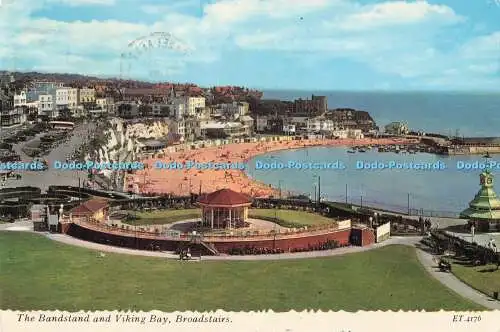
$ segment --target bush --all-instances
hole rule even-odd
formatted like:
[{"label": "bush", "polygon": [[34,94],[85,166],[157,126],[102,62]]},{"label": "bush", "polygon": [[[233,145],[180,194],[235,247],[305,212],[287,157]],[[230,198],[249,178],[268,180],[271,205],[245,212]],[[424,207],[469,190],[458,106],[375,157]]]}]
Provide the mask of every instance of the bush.
[{"label": "bush", "polygon": [[[275,254],[280,254],[285,252],[285,250],[280,248],[271,249],[269,248],[259,248],[246,246],[244,247],[232,248],[228,250],[228,255],[252,255]],[[305,252],[314,251],[329,250],[339,248],[345,246],[334,240],[329,240],[322,243],[318,243],[317,245],[305,247],[306,248],[295,248],[289,251],[291,252]]]}]

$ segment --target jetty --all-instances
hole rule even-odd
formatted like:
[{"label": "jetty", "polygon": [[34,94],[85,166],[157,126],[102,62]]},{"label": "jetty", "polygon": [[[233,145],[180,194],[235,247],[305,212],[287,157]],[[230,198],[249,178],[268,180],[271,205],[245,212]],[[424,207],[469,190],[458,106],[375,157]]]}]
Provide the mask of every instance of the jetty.
[{"label": "jetty", "polygon": [[495,154],[500,153],[500,137],[470,137],[466,138],[454,138],[447,141],[441,142],[435,142],[439,154],[448,155],[463,155],[486,154]]},{"label": "jetty", "polygon": [[432,134],[430,135],[420,136],[410,135],[406,135],[405,138],[418,138],[420,142],[420,147],[416,149],[418,153],[423,151],[421,147],[423,145],[427,146],[425,152],[438,154],[441,155],[461,155],[492,154],[496,154],[500,153],[500,137],[461,137],[449,138],[442,135]]}]

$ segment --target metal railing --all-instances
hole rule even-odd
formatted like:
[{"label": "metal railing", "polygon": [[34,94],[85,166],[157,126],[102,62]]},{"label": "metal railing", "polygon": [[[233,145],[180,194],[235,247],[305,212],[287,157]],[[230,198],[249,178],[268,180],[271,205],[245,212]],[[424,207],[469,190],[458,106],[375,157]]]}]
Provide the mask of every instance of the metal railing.
[{"label": "metal railing", "polygon": [[[349,229],[351,227],[339,227],[338,223],[298,228],[286,229],[285,231],[273,230],[267,232],[259,231],[225,231],[221,234],[198,234],[201,240],[210,242],[219,241],[256,240],[282,239],[325,234]],[[177,240],[186,241],[192,239],[193,233],[188,232],[180,233],[179,236],[167,236],[168,229],[161,231],[159,227],[149,227],[129,225],[112,226],[90,218],[69,217],[65,216],[61,219],[61,223],[72,223],[88,229],[120,236],[141,237],[159,240]],[[155,228],[158,231],[150,231]]]}]

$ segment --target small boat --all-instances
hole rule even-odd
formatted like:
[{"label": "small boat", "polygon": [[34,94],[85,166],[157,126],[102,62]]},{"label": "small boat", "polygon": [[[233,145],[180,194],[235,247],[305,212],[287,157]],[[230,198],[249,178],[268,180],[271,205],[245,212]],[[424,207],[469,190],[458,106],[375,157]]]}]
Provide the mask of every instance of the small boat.
[{"label": "small boat", "polygon": [[365,148],[361,148],[357,151],[362,152],[366,152],[369,151]]},{"label": "small boat", "polygon": [[348,150],[347,153],[356,153],[356,151],[351,149],[352,150]]}]

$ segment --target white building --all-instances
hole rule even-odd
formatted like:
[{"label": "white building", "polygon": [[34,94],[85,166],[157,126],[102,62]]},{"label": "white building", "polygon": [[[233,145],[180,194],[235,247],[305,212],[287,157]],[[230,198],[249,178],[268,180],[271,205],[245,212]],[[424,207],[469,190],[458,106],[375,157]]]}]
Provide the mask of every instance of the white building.
[{"label": "white building", "polygon": [[258,115],[256,118],[256,130],[257,132],[261,132],[266,130],[268,126],[268,117],[266,116],[262,116]]},{"label": "white building", "polygon": [[26,107],[28,111],[29,114],[34,114],[38,115],[41,114],[40,107],[40,102],[38,101],[34,101],[32,102],[28,102],[26,103]]},{"label": "white building", "polygon": [[179,120],[183,118],[186,114],[186,104],[183,102],[179,100],[178,100],[176,101],[175,101],[171,108],[173,112],[172,113],[171,115],[174,119]]},{"label": "white building", "polygon": [[403,122],[393,122],[385,126],[385,133],[393,135],[407,135],[409,132],[409,128],[407,123]]},{"label": "white building", "polygon": [[184,141],[186,130],[185,121],[182,119],[179,119],[175,120],[170,120],[168,123],[169,132],[173,134],[179,135],[180,139],[180,141]]},{"label": "white building", "polygon": [[151,104],[152,112],[152,116],[157,117],[167,117],[170,111],[170,107],[168,104],[162,103],[153,103]]},{"label": "white building", "polygon": [[285,124],[283,127],[283,132],[288,135],[294,135],[296,132],[296,126],[293,124]]},{"label": "white building", "polygon": [[196,116],[198,112],[198,110],[204,109],[206,104],[206,102],[205,97],[187,97],[186,100],[186,107],[187,115],[190,116]]},{"label": "white building", "polygon": [[78,89],[76,88],[67,88],[67,93],[68,97],[67,98],[68,104],[68,108],[72,110],[78,106]]},{"label": "white building", "polygon": [[218,112],[216,113],[228,114],[235,118],[241,117],[247,115],[249,112],[249,104],[246,102],[235,102],[231,103],[221,104],[217,105]]},{"label": "white building", "polygon": [[46,115],[50,118],[55,118],[57,117],[59,113],[58,112],[55,108],[55,104],[53,95],[49,94],[41,94],[38,101],[39,103],[39,114],[42,115]]},{"label": "white building", "polygon": [[331,132],[332,136],[336,137],[340,139],[362,139],[365,137],[364,136],[361,129],[335,129]]},{"label": "white building", "polygon": [[114,113],[115,110],[114,105],[114,99],[110,97],[106,97],[104,98],[96,98],[95,102],[96,102],[97,107],[101,109],[105,112],[110,113]]},{"label": "white building", "polygon": [[222,138],[223,137],[236,137],[245,135],[249,135],[250,129],[252,129],[240,122],[230,122],[208,121],[203,121],[200,123],[201,135],[204,137]]},{"label": "white building", "polygon": [[18,94],[14,95],[14,99],[13,103],[14,108],[19,107],[26,106],[27,102],[27,96],[25,91],[23,90]]},{"label": "white building", "polygon": [[55,102],[56,108],[57,110],[61,110],[69,107],[68,88],[62,87],[63,88],[58,88],[56,89]]},{"label": "white building", "polygon": [[93,88],[81,88],[83,89],[79,89],[79,104],[92,103],[93,103],[96,101],[95,94],[95,89]]},{"label": "white building", "polygon": [[306,128],[307,132],[312,133],[327,133],[329,134],[338,129],[335,124],[334,121],[328,119],[322,118],[310,118],[312,119],[307,119],[306,124]]},{"label": "white building", "polygon": [[23,109],[19,107],[15,108],[9,109],[3,110],[0,112],[1,126],[11,126],[15,125],[24,124],[26,121],[26,114],[25,114]]}]

